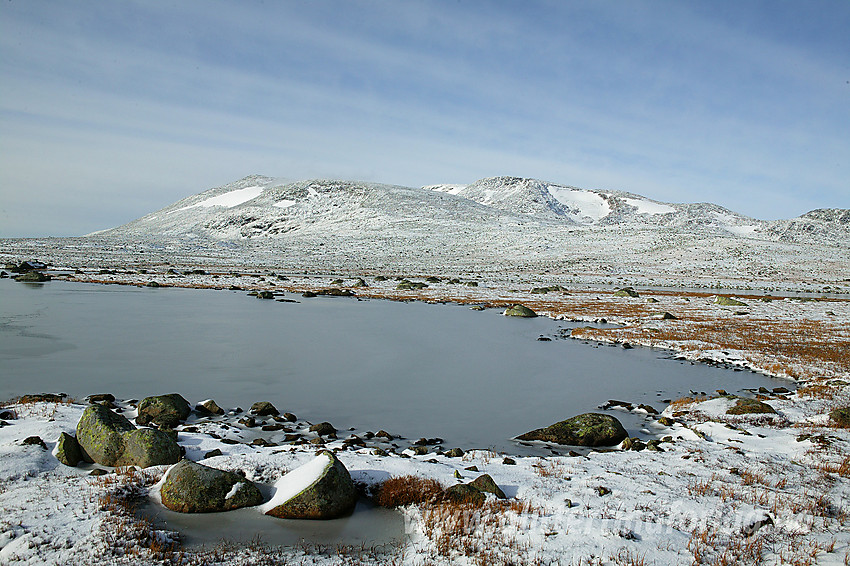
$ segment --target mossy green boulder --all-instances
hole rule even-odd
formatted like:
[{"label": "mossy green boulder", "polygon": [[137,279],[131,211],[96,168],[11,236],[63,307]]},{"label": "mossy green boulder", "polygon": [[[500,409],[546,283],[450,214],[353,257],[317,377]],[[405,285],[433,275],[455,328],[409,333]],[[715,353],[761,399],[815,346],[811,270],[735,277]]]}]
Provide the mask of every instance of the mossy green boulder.
[{"label": "mossy green boulder", "polygon": [[723,296],[717,296],[715,303],[722,306],[747,306],[747,304],[731,297]]},{"label": "mossy green boulder", "polygon": [[83,459],[79,444],[74,437],[62,431],[57,442],[55,453],[57,459],[62,463],[68,466],[75,467]]},{"label": "mossy green boulder", "polygon": [[15,280],[21,282],[44,282],[49,281],[51,277],[38,271],[30,271],[14,277]]},{"label": "mossy green boulder", "polygon": [[504,313],[505,316],[523,317],[530,318],[538,316],[533,310],[525,306],[520,304],[516,304],[508,308]]},{"label": "mossy green boulder", "polygon": [[327,463],[317,479],[294,496],[282,503],[266,511],[266,515],[287,519],[317,519],[321,520],[338,518],[349,514],[355,507],[357,500],[357,493],[354,484],[348,471],[343,464],[331,451],[323,450],[317,457],[327,457]]},{"label": "mossy green boulder", "polygon": [[732,415],[753,414],[775,414],[776,412],[771,406],[756,399],[744,398],[738,398],[735,404],[726,411],[726,414]]},{"label": "mossy green boulder", "polygon": [[85,409],[76,427],[76,440],[79,445],[82,458],[86,461],[93,462],[107,466],[135,466],[146,467],[157,465],[176,463],[180,457],[180,448],[172,437],[161,431],[153,429],[137,429],[124,417],[99,404],[93,404]]},{"label": "mossy green boulder", "polygon": [[174,511],[185,513],[197,513],[220,512],[259,505],[263,502],[263,496],[257,487],[250,481],[236,473],[216,469],[183,459],[168,470],[167,477],[160,490],[161,499],[164,506]]},{"label": "mossy green boulder", "polygon": [[627,297],[638,298],[639,294],[631,287],[626,287],[616,291],[614,294],[615,297]]},{"label": "mossy green boulder", "polygon": [[146,425],[152,423],[158,426],[166,428],[173,428],[187,419],[191,412],[189,402],[179,394],[174,393],[170,394],[148,397],[142,400],[138,407],[138,416],[136,420],[137,424]]},{"label": "mossy green boulder", "polygon": [[484,493],[491,493],[499,499],[506,499],[506,495],[489,474],[483,474],[468,484]]},{"label": "mossy green boulder", "polygon": [[618,444],[628,436],[626,431],[618,419],[609,415],[597,413],[585,413],[554,424],[548,427],[534,430],[517,437],[519,440],[534,441],[541,441],[562,444],[594,447],[599,446],[610,446]]},{"label": "mossy green boulder", "polygon": [[450,486],[444,493],[443,496],[445,499],[454,503],[464,503],[476,505],[482,505],[487,498],[482,491],[476,487],[470,484],[461,484]]}]

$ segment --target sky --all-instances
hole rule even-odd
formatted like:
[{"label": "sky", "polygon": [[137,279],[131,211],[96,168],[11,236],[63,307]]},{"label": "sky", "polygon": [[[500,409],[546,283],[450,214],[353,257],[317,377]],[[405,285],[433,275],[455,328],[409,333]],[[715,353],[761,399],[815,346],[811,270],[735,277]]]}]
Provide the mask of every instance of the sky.
[{"label": "sky", "polygon": [[465,184],[496,175],[528,177],[584,188],[625,190],[664,202],[711,202],[759,219],[791,218],[816,208],[850,208],[850,4],[847,0],[577,1],[360,0],[334,1],[84,1],[4,0],[0,5],[0,237],[72,236],[120,225],[190,195],[254,174],[291,179],[330,178],[419,186],[442,183]]}]

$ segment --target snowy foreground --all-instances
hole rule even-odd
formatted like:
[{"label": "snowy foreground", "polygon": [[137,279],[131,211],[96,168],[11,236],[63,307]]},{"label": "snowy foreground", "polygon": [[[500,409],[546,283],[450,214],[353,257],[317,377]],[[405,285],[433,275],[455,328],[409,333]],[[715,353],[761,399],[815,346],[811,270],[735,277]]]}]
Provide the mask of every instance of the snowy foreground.
[{"label": "snowy foreground", "polygon": [[[61,432],[73,433],[85,405],[79,402],[6,404],[0,440],[0,564],[128,564],[147,563],[224,564],[735,564],[847,564],[850,551],[850,448],[850,430],[829,427],[827,413],[834,405],[847,405],[847,387],[822,385],[817,394],[764,396],[778,415],[726,416],[725,411],[734,402],[722,397],[701,402],[675,401],[663,414],[676,420],[669,428],[670,441],[660,443],[664,452],[611,449],[574,456],[505,459],[489,451],[468,452],[461,458],[410,452],[377,457],[370,448],[351,447],[337,453],[356,481],[372,487],[389,477],[411,475],[439,480],[445,487],[489,473],[510,498],[504,503],[491,499],[480,509],[448,504],[402,507],[406,533],[396,545],[343,547],[309,546],[274,549],[255,541],[249,544],[223,544],[201,550],[179,550],[179,536],[134,518],[127,507],[148,492],[167,470],[166,465],[139,471],[120,469],[101,476],[89,475],[94,466],[71,468],[58,463],[51,450]],[[220,469],[245,472],[247,479],[270,486],[285,473],[314,458],[315,446],[258,446],[222,443],[218,438],[237,427],[235,417],[208,419],[192,415],[177,437],[189,458]],[[119,402],[128,418],[136,415],[132,405]],[[344,433],[326,448],[342,448]],[[44,440],[46,447],[24,440],[36,436]],[[216,448],[223,454],[205,459],[204,454]]]},{"label": "snowy foreground", "polygon": [[[647,420],[647,432],[662,439],[660,451],[634,451],[616,447],[569,456],[519,457],[475,450],[454,458],[432,452],[421,456],[406,448],[398,454],[375,455],[373,447],[344,446],[345,432],[329,444],[366,493],[388,478],[412,475],[437,480],[446,487],[488,473],[509,497],[504,503],[491,498],[483,507],[421,504],[401,508],[405,529],[397,544],[332,546],[304,544],[278,549],[256,540],[246,544],[223,543],[200,549],[180,549],[179,536],[135,518],[128,508],[145,498],[167,467],[90,476],[91,468],[62,466],[51,453],[61,432],[74,433],[84,402],[5,404],[0,439],[0,564],[459,564],[850,564],[850,429],[835,427],[828,417],[832,410],[850,405],[848,357],[850,302],[841,294],[828,298],[736,294],[733,300],[721,292],[638,288],[639,296],[617,296],[614,287],[581,287],[555,277],[523,280],[466,277],[459,281],[410,276],[427,287],[410,288],[391,273],[385,278],[363,273],[365,287],[351,271],[342,276],[277,275],[269,271],[247,273],[208,264],[169,266],[87,268],[66,264],[53,268],[53,278],[116,284],[217,288],[270,293],[334,290],[360,296],[401,300],[454,301],[496,309],[519,302],[555,318],[617,322],[620,328],[573,330],[572,338],[668,348],[686,359],[748,368],[797,381],[797,392],[763,391],[758,397],[776,411],[776,415],[726,415],[732,400],[718,394],[674,401],[663,414],[671,420]],[[216,468],[244,472],[247,478],[271,489],[282,475],[313,459],[315,445],[263,446],[225,443],[226,431],[243,431],[235,416],[205,421],[194,415],[178,432],[187,457]],[[136,415],[131,403],[118,402],[129,419]],[[167,392],[139,390],[138,398]],[[217,448],[223,455],[203,458]],[[270,299],[267,308],[284,308]]]}]

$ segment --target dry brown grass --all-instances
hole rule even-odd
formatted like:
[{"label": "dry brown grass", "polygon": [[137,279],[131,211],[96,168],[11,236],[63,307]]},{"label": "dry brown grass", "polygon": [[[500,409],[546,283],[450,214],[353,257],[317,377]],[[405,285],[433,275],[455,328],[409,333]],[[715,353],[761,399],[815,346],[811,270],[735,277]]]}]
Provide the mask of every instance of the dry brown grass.
[{"label": "dry brown grass", "polygon": [[435,479],[423,478],[411,475],[407,475],[388,479],[377,486],[373,491],[373,501],[379,506],[392,508],[406,505],[433,502],[441,496],[444,491],[444,486]]}]

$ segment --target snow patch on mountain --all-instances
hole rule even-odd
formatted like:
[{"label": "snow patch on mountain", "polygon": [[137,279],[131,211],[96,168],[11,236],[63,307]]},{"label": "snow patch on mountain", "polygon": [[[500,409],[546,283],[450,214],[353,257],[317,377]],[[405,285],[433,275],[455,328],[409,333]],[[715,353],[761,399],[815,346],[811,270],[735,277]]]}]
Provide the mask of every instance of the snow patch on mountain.
[{"label": "snow patch on mountain", "polygon": [[676,209],[669,205],[645,199],[631,198],[622,198],[623,201],[629,206],[636,208],[637,214],[646,214],[653,215],[675,213]]},{"label": "snow patch on mountain", "polygon": [[232,208],[248,201],[252,200],[262,194],[264,187],[258,186],[252,186],[246,188],[233,190],[218,196],[208,198],[200,202],[179,209],[173,212],[199,207],[219,207]]}]

